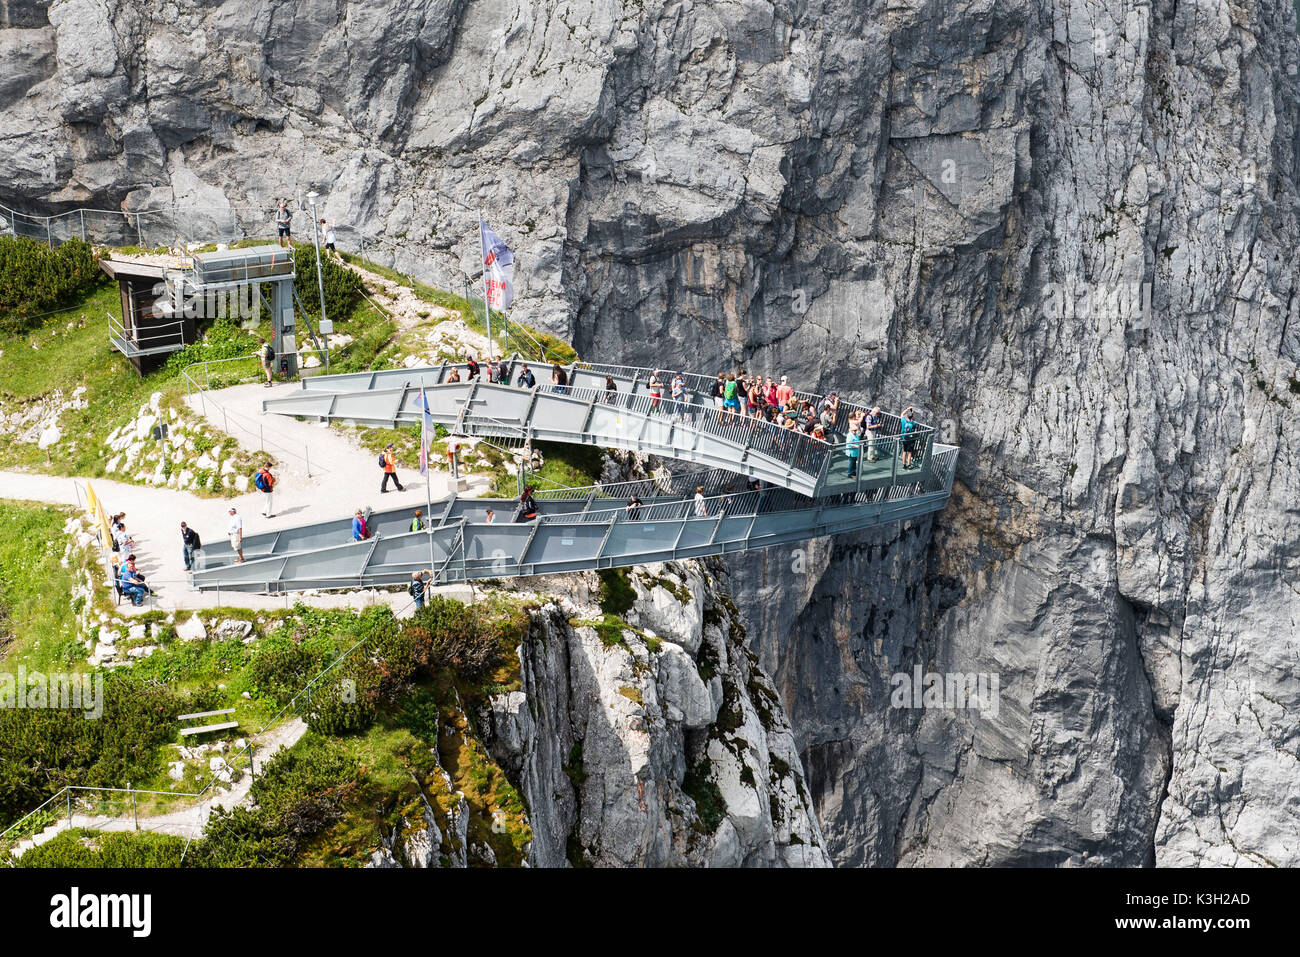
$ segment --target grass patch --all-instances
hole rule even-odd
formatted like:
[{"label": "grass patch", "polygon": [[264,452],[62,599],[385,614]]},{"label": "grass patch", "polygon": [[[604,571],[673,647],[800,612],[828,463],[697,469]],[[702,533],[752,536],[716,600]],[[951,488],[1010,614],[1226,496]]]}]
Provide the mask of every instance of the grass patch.
[{"label": "grass patch", "polygon": [[70,510],[35,504],[0,501],[0,658],[10,670],[21,663],[30,669],[66,671],[84,665],[85,649],[78,636],[77,611],[70,599],[77,583],[77,563],[64,568],[61,561],[68,540],[62,531]]},{"label": "grass patch", "polygon": [[623,616],[633,607],[637,596],[631,585],[629,572],[627,568],[599,569],[597,573],[600,580],[599,603],[601,609],[606,615]]}]

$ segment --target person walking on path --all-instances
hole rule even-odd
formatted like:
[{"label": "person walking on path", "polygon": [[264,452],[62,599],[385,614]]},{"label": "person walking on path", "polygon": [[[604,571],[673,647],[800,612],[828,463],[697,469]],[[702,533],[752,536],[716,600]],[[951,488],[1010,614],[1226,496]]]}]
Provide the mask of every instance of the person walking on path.
[{"label": "person walking on path", "polygon": [[289,247],[291,238],[291,223],[292,215],[287,206],[286,202],[282,200],[279,205],[276,217],[278,243],[282,247]]},{"label": "person walking on path", "polygon": [[380,490],[381,494],[388,491],[388,485],[390,478],[399,492],[405,491],[405,487],[401,484],[396,472],[396,460],[393,443],[389,443],[380,457],[380,464],[383,471],[383,478]]},{"label": "person walking on path", "polygon": [[196,554],[201,548],[201,539],[197,532],[188,526],[183,520],[180,525],[183,547],[183,558],[186,571],[192,571],[195,563]]},{"label": "person walking on path", "polygon": [[229,507],[228,539],[231,547],[236,553],[237,557],[236,562],[241,564],[244,560],[242,549],[243,529],[242,518],[238,515],[235,507]]},{"label": "person walking on path", "polygon": [[362,510],[357,509],[354,514],[352,525],[352,540],[358,542],[363,541],[369,538],[371,534],[364,516]]},{"label": "person walking on path", "polygon": [[704,486],[701,485],[696,487],[693,510],[695,516],[700,517],[707,517],[708,513],[707,506],[704,494]]},{"label": "person walking on path", "polygon": [[319,223],[321,234],[324,240],[324,247],[328,253],[333,253],[336,258],[340,258],[337,253],[335,241],[335,225],[333,222],[326,228],[326,221],[322,218]]},{"label": "person walking on path", "polygon": [[272,372],[275,353],[271,344],[264,339],[259,338],[259,356],[265,376],[265,387],[271,387],[273,383],[272,380]]},{"label": "person walking on path", "polygon": [[412,581],[408,587],[408,592],[414,600],[416,613],[424,608],[427,583],[433,578],[431,569],[420,570],[412,573]]},{"label": "person walking on path", "polygon": [[270,470],[270,462],[266,462],[254,475],[254,484],[257,489],[264,493],[265,499],[263,515],[268,518],[273,517],[273,491],[276,480]]}]

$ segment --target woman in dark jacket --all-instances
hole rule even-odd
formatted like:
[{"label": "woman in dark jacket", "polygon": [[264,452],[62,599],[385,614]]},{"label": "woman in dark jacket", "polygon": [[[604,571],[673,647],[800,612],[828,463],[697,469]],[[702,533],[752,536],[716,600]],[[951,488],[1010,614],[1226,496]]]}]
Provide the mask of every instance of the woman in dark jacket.
[{"label": "woman in dark jacket", "polygon": [[520,497],[519,504],[516,511],[515,522],[531,521],[537,517],[538,511],[536,502],[533,496],[534,489],[532,485],[527,485]]}]

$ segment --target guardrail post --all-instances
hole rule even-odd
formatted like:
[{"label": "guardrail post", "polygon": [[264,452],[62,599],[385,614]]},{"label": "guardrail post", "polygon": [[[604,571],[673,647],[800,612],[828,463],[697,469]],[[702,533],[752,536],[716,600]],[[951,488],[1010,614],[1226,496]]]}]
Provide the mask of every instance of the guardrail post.
[{"label": "guardrail post", "polygon": [[67,807],[68,827],[70,831],[72,828],[72,814],[71,791],[70,789],[64,788],[67,795]]},{"label": "guardrail post", "polygon": [[138,809],[136,795],[131,782],[128,782],[127,788],[131,796],[133,815],[134,829],[139,832],[138,813]]}]

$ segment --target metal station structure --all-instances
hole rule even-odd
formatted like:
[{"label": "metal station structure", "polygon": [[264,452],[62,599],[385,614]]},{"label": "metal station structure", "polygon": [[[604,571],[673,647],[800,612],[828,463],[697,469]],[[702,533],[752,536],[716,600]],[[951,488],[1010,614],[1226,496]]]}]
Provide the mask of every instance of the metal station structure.
[{"label": "metal station structure", "polygon": [[270,244],[198,253],[189,258],[188,265],[167,266],[122,260],[102,260],[101,268],[120,283],[124,321],[116,324],[110,316],[110,344],[143,372],[165,360],[166,356],[197,340],[197,320],[229,317],[249,320],[266,308],[271,318],[272,342],[281,374],[289,378],[298,375],[298,333],[295,316],[300,316],[306,334],[322,352],[323,348],[294,289],[295,267],[292,249]]},{"label": "metal station structure", "polygon": [[[944,508],[951,493],[958,448],[937,442],[934,429],[921,423],[904,436],[897,416],[884,416],[883,430],[854,457],[844,441],[824,441],[750,417],[719,411],[709,397],[710,376],[689,376],[687,401],[680,406],[647,391],[652,370],[576,363],[565,368],[567,385],[514,386],[522,362],[515,360],[507,382],[465,381],[467,366],[447,365],[305,379],[297,395],[263,401],[265,412],[388,427],[420,422],[426,415],[454,435],[518,438],[638,450],[677,462],[651,480],[536,493],[540,516],[529,522],[512,522],[515,499],[468,499],[452,495],[435,504],[426,529],[410,533],[410,507],[370,514],[371,539],[351,542],[350,517],[245,537],[243,564],[223,545],[205,546],[205,566],[192,576],[196,588],[264,592],[394,585],[409,582],[413,570],[431,569],[436,584],[615,567],[757,549],[918,517]],[[845,428],[855,407],[842,402],[832,431]],[[547,367],[533,369],[539,383],[551,376]],[[463,381],[448,381],[455,368]],[[904,468],[905,451],[915,464]]]}]

